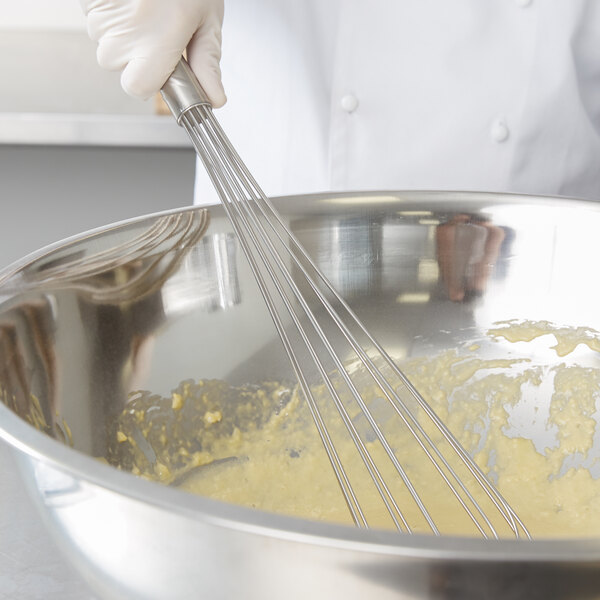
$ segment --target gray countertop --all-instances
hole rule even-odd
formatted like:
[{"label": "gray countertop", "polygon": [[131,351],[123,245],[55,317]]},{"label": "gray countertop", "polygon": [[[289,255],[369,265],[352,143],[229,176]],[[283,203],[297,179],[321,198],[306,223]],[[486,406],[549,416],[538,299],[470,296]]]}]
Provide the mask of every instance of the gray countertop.
[{"label": "gray countertop", "polygon": [[0,441],[0,531],[0,600],[89,600],[96,598],[80,576],[61,555],[45,527],[19,475],[10,449],[6,443]]}]

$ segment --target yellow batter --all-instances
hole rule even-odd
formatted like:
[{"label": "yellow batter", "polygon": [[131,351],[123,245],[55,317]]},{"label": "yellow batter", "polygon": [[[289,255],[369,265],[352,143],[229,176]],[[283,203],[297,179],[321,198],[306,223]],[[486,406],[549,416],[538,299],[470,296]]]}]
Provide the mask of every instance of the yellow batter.
[{"label": "yellow batter", "polygon": [[[474,347],[466,351],[449,351],[433,358],[411,359],[402,365],[403,371],[498,488],[534,536],[600,536],[600,482],[589,473],[597,460],[593,453],[597,417],[596,403],[600,389],[600,369],[563,364],[551,368],[521,359],[480,359]],[[191,492],[234,503],[314,519],[351,523],[351,517],[304,400],[293,389],[277,383],[233,388],[219,381],[183,382],[167,400],[143,393],[132,400],[113,428],[110,462],[145,477],[176,485]],[[381,401],[381,391],[371,384],[365,399],[385,425],[385,434],[441,532],[474,535],[476,530],[404,425]],[[331,402],[318,387],[314,392],[370,526],[392,528],[393,524]],[[524,343],[550,333],[556,338],[555,353],[564,357],[582,343],[595,352],[600,351],[600,336],[592,330],[557,328],[546,322],[506,322],[489,331],[490,338]],[[358,408],[349,399],[345,400],[353,422],[403,510],[406,519],[414,531],[430,531]],[[464,470],[458,473],[505,536],[510,532]],[[456,469],[460,469],[442,439],[413,406],[421,422]],[[527,437],[537,427],[545,441]]]}]

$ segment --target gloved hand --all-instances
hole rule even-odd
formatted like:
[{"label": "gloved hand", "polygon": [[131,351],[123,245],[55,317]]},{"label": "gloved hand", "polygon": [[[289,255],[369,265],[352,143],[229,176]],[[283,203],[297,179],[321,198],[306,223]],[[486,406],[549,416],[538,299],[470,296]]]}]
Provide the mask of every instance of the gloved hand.
[{"label": "gloved hand", "polygon": [[145,99],[158,92],[187,48],[187,59],[215,108],[222,106],[226,100],[222,84],[219,63],[221,52],[221,29],[223,18],[223,0],[79,0],[87,17],[88,34],[93,40],[98,42],[97,57],[101,67],[111,70],[122,70],[121,83],[124,90],[130,95]]}]

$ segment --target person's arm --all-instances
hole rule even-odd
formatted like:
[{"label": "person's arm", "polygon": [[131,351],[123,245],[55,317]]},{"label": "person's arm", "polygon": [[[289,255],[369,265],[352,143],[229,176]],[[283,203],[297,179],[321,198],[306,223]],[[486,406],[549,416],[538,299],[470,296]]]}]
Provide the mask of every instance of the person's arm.
[{"label": "person's arm", "polygon": [[122,70],[121,82],[123,89],[130,95],[145,99],[157,93],[172,72],[183,53],[187,48],[187,59],[215,108],[221,106],[227,101],[222,84],[219,64],[221,53],[221,30],[223,18],[223,0],[79,0],[86,15],[88,35],[98,43],[97,56],[100,66],[108,70]]}]

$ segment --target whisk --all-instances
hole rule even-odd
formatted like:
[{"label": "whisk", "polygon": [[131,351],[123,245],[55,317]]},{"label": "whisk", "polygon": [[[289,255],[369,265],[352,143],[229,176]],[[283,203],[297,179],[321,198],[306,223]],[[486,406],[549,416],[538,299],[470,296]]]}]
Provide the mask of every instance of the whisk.
[{"label": "whisk", "polygon": [[[208,98],[183,58],[161,91],[177,122],[185,128],[211,179],[244,252],[299,383],[355,526],[370,528],[375,505],[398,530],[410,533],[427,530],[438,535],[444,531],[443,523],[466,520],[476,535],[494,539],[505,535],[530,538],[522,521],[463,447],[325,277],[313,261],[247,169],[214,116]],[[398,444],[397,432],[404,436]]]}]

